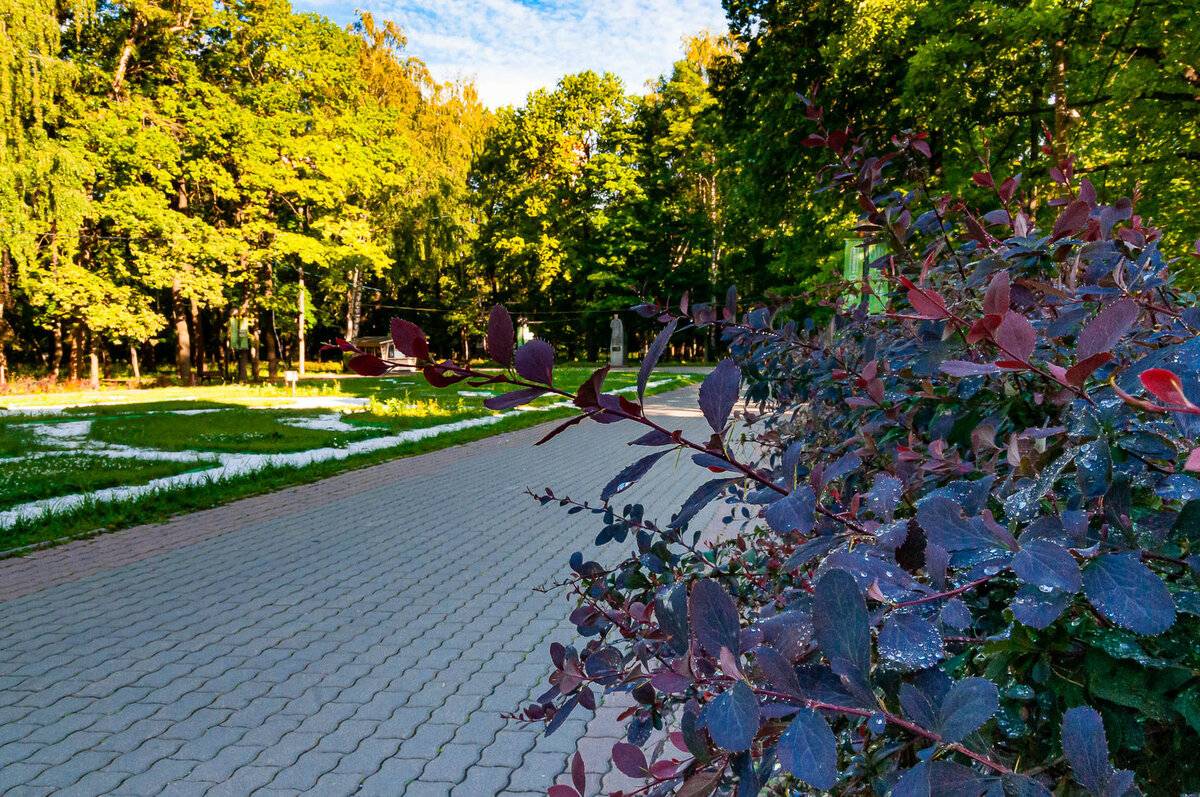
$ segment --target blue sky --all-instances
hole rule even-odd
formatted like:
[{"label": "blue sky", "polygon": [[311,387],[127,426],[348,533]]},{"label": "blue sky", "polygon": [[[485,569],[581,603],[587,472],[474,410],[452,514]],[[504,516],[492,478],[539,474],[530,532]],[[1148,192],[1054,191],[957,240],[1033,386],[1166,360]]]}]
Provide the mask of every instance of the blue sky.
[{"label": "blue sky", "polygon": [[492,107],[508,104],[522,104],[527,93],[543,86],[552,86],[561,75],[585,70],[610,71],[622,77],[631,91],[643,92],[645,82],[667,71],[682,53],[681,39],[702,29],[725,30],[725,18],[719,0],[470,0],[292,0],[297,11],[315,11],[345,25],[353,20],[356,7],[371,12],[379,19],[389,19],[401,25],[408,38],[407,53],[424,60],[440,80],[461,76],[474,78],[483,102]]}]

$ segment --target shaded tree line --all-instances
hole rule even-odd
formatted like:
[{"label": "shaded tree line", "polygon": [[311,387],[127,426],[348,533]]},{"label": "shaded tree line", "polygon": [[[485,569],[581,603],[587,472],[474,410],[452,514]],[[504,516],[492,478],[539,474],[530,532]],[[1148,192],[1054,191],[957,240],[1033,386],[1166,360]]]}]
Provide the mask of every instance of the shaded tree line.
[{"label": "shaded tree line", "polygon": [[[1105,199],[1136,192],[1139,213],[1171,230],[1175,247],[1200,233],[1191,198],[1200,172],[1200,30],[1187,4],[1118,0],[855,4],[839,0],[725,0],[730,28],[689,38],[672,70],[639,91],[609,74],[581,73],[530,94],[523,106],[487,111],[468,82],[438,83],[420,61],[405,54],[402,30],[364,14],[347,30],[280,0],[2,0],[0,83],[0,366],[10,354],[27,367],[94,378],[106,360],[170,359],[185,382],[206,371],[276,376],[280,360],[295,363],[309,340],[382,331],[391,314],[418,318],[436,346],[470,357],[478,352],[488,307],[500,301],[570,358],[597,358],[607,345],[608,318],[646,295],[715,304],[734,280],[747,295],[780,294],[815,303],[814,288],[840,272],[844,238],[854,237],[854,216],[821,193],[803,98],[825,105],[826,119],[880,141],[906,128],[926,131],[932,167],[924,193],[971,192],[980,155],[1002,173],[1023,172],[1034,186],[1069,152]],[[713,342],[688,332],[677,353],[705,354]],[[1034,212],[1054,213],[1051,199],[1019,187]],[[636,350],[649,329],[626,314]],[[248,349],[230,349],[230,333],[250,340]]]}]

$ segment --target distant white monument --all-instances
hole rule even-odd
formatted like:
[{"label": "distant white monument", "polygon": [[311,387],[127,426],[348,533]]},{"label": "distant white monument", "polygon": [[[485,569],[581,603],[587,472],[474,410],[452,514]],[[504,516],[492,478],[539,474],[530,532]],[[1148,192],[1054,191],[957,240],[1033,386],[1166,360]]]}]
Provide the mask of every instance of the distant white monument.
[{"label": "distant white monument", "polygon": [[625,362],[626,346],[623,324],[618,314],[613,314],[610,324],[611,333],[609,358],[610,357],[610,366],[624,366]]}]

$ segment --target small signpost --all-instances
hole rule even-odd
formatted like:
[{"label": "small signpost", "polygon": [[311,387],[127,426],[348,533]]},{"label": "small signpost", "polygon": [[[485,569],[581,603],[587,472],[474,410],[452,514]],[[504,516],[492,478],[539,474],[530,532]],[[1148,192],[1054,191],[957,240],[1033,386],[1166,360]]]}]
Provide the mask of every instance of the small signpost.
[{"label": "small signpost", "polygon": [[298,371],[292,370],[285,370],[284,374],[285,384],[290,390],[292,396],[295,396],[296,387],[298,380]]}]

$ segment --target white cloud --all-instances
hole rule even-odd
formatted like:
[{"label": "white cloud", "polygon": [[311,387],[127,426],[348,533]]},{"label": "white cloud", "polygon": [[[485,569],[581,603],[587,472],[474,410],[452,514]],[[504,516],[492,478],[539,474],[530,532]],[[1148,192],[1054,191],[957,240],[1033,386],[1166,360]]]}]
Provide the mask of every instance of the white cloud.
[{"label": "white cloud", "polygon": [[[478,0],[359,0],[359,8],[400,24],[408,38],[407,54],[423,59],[440,80],[461,76],[474,78],[483,101],[491,107],[523,103],[526,95],[537,88],[552,87],[561,75],[587,70],[612,72],[622,77],[630,91],[643,92],[646,81],[666,72],[681,55],[683,38],[706,28],[722,31],[726,25],[720,0]],[[292,0],[297,11],[316,11],[344,24],[353,20],[353,7],[342,0]]]}]

